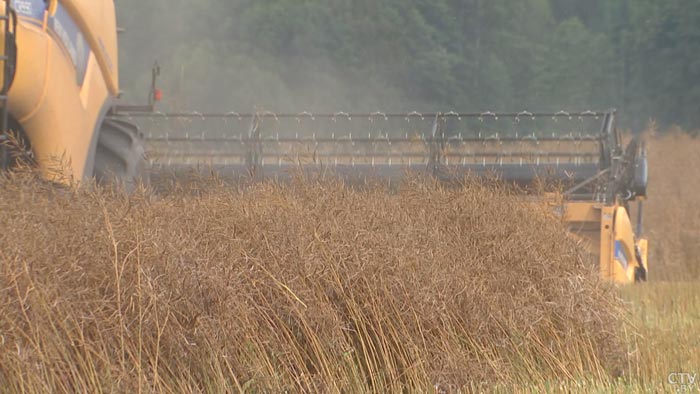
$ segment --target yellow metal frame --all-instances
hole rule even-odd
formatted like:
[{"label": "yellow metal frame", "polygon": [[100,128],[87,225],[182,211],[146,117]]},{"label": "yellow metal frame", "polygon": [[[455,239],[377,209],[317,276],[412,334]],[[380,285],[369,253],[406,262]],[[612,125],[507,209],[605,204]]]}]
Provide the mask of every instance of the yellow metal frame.
[{"label": "yellow metal frame", "polygon": [[[6,40],[4,34],[0,33],[0,56],[8,55],[5,52],[6,44]],[[7,4],[4,0],[0,4],[0,15],[6,15]],[[10,19],[5,21],[0,21],[0,32],[5,32],[5,24],[11,24]],[[3,72],[0,72],[0,86],[4,86],[5,80],[5,76]],[[5,61],[0,60],[0,70],[5,70]]]},{"label": "yellow metal frame", "polygon": [[58,6],[58,0],[49,0],[47,4],[47,8],[48,16],[54,16],[56,13]]},{"label": "yellow metal frame", "polygon": [[[119,92],[116,19],[113,0],[51,0],[47,4],[43,20],[39,21],[25,16],[19,16],[16,36],[18,51],[16,75],[8,95],[10,114],[21,125],[30,141],[39,167],[47,178],[64,182],[79,181],[92,177],[96,136],[106,109]],[[85,77],[80,85],[77,81],[77,72],[68,50],[64,46],[59,36],[48,28],[49,17],[55,15],[60,5],[71,16],[88,45],[89,52]],[[0,37],[1,44],[5,37]]]},{"label": "yellow metal frame", "polygon": [[[636,271],[641,268],[648,272],[647,262],[648,244],[647,239],[636,239],[628,211],[620,204],[608,205],[588,201],[584,202],[564,202],[562,220],[568,224],[572,232],[576,234],[578,228],[587,228],[597,239],[589,238],[591,251],[599,256],[599,269],[601,277],[618,284],[634,283]],[[618,250],[618,256],[616,256],[616,246]]]}]

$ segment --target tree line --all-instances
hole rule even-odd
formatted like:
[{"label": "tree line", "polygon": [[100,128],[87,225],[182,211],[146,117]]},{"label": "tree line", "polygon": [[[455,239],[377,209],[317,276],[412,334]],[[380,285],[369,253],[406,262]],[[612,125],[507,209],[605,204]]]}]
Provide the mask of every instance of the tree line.
[{"label": "tree line", "polygon": [[164,109],[248,111],[258,107],[274,111],[387,111],[438,110],[491,111],[620,109],[624,126],[639,130],[652,118],[664,125],[676,124],[689,128],[700,128],[700,1],[694,0],[352,0],[120,0],[116,2],[120,26],[127,30],[120,38],[123,87],[131,100],[139,100],[147,91],[151,64],[158,59],[163,71],[161,84],[165,93]]}]

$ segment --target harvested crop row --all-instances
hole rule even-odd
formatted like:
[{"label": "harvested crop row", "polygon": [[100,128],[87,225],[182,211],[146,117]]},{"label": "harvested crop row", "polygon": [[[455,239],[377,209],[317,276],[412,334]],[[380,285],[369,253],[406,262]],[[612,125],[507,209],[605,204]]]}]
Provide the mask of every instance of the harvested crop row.
[{"label": "harvested crop row", "polygon": [[594,265],[545,208],[529,205],[502,189],[471,182],[457,188],[447,188],[422,180],[411,180],[392,193],[381,187],[349,188],[337,183],[299,180],[287,185],[263,184],[242,188],[217,180],[198,180],[160,195],[140,193],[130,197],[104,190],[61,190],[20,177],[3,181],[0,197],[0,331],[0,379],[6,391],[53,392],[137,391],[224,392],[243,390],[283,392],[411,392],[499,383],[591,377],[602,380],[621,372],[625,364],[618,298],[609,286],[599,281]]}]

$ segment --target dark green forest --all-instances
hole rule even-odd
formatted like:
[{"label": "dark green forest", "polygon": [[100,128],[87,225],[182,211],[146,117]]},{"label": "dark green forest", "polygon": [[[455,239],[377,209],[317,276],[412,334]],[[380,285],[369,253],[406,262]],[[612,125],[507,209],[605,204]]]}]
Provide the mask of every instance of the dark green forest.
[{"label": "dark green forest", "polygon": [[150,68],[156,59],[162,65],[163,110],[249,111],[259,109],[278,111],[452,111],[590,110],[616,107],[622,112],[624,126],[639,131],[652,119],[665,126],[673,124],[696,129],[700,126],[700,0],[286,0],[117,0],[119,23],[125,30],[120,37],[123,88],[129,101],[143,101],[148,91]]}]

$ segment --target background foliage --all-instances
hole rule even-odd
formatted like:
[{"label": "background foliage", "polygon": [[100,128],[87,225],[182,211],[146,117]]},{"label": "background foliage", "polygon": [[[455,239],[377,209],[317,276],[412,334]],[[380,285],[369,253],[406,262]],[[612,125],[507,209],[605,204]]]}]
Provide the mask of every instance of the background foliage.
[{"label": "background foliage", "polygon": [[539,110],[619,108],[625,114],[624,125],[639,130],[653,117],[663,125],[676,124],[689,128],[700,128],[700,83],[700,3],[696,0],[520,0],[148,0],[118,0],[119,25],[128,30],[121,38],[123,83],[131,101],[144,97],[152,64],[157,58],[162,66],[167,109],[229,110],[248,111],[256,107],[276,111],[399,110]]}]

